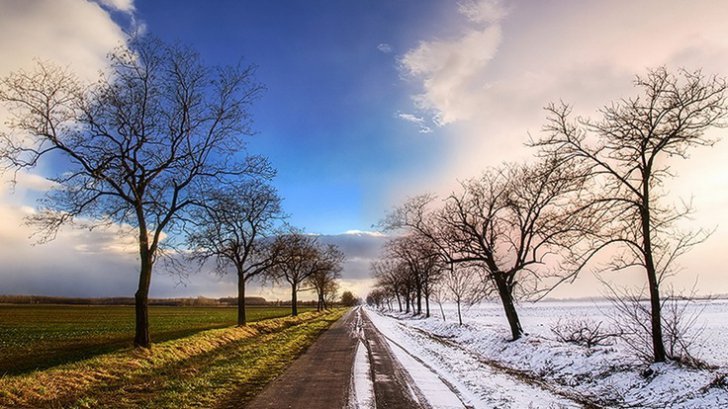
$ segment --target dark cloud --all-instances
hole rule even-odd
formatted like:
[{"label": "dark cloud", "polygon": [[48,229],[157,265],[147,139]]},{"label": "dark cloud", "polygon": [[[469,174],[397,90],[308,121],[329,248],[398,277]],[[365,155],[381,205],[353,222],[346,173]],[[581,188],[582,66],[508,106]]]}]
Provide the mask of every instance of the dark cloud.
[{"label": "dark cloud", "polygon": [[[78,297],[97,297],[132,296],[136,289],[138,277],[138,259],[133,253],[109,250],[122,242],[126,242],[125,237],[101,231],[76,231],[65,231],[55,241],[42,245],[33,245],[31,240],[1,240],[5,245],[0,248],[0,256],[3,261],[0,271],[0,294],[27,294]],[[150,291],[152,297],[192,297],[200,295],[215,297],[234,295],[236,291],[235,275],[218,275],[210,265],[186,277],[166,272],[161,261],[155,270]],[[386,238],[368,234],[320,235],[321,243],[338,245],[346,255],[342,277],[342,281],[353,287],[361,287],[362,283],[368,283],[370,262],[376,258]],[[259,294],[269,299],[285,299],[288,295],[288,288],[265,286],[255,282],[249,286],[250,295]],[[308,298],[305,293],[301,295],[303,299]]]}]

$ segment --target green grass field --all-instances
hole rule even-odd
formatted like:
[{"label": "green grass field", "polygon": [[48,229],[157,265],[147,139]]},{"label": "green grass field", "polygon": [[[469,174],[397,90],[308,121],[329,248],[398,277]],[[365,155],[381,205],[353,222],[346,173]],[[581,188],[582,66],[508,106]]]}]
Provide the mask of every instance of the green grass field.
[{"label": "green grass field", "polygon": [[0,408],[101,408],[124,409],[138,408],[173,409],[196,408],[242,408],[271,380],[280,374],[334,322],[347,312],[346,308],[338,308],[324,312],[307,312],[295,317],[286,317],[259,321],[242,328],[232,327],[202,331],[186,337],[157,343],[152,349],[127,348],[39,371],[0,377]]},{"label": "green grass field", "polygon": [[[15,374],[37,369],[42,369],[131,346],[134,330],[134,306],[79,306],[57,305],[0,305],[0,374]],[[181,307],[151,306],[150,311],[150,329],[153,342],[157,342],[184,337],[203,330],[231,326],[236,323],[236,307]],[[290,315],[290,307],[249,307],[247,311],[248,322]],[[302,312],[309,309],[299,308]]]}]

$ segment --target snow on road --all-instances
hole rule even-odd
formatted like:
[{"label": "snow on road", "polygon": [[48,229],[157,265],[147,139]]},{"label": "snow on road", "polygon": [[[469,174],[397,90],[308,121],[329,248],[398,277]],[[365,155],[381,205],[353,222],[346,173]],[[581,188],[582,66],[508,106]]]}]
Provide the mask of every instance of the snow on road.
[{"label": "snow on road", "polygon": [[349,398],[349,409],[375,409],[374,387],[371,372],[371,368],[367,348],[363,342],[364,338],[362,326],[361,308],[357,308],[356,313],[355,327],[352,332],[354,336],[359,339],[356,351],[350,389],[352,392]]},{"label": "snow on road", "polygon": [[462,409],[466,407],[461,400],[439,376],[428,366],[397,344],[388,340],[390,343],[390,347],[396,358],[409,374],[413,381],[416,389],[413,393],[415,398],[421,402],[423,401],[431,407],[441,409]]},{"label": "snow on road", "polygon": [[424,399],[431,408],[575,408],[582,407],[578,403],[502,372],[481,361],[478,357],[452,345],[438,341],[415,329],[401,324],[398,320],[368,309],[366,313],[376,328],[386,338],[395,357],[413,379],[417,390],[421,392],[420,400]]}]

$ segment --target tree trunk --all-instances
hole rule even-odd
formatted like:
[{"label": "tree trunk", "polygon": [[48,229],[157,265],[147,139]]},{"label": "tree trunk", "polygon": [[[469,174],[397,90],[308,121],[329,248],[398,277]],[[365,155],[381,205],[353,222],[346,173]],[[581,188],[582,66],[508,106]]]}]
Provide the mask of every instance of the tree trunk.
[{"label": "tree trunk", "polygon": [[438,301],[441,312],[443,320],[444,323],[446,320],[444,312],[442,305],[442,304],[443,303],[439,302]]},{"label": "tree trunk", "polygon": [[664,362],[666,359],[666,353],[663,338],[661,316],[661,304],[658,279],[652,253],[650,227],[649,198],[646,184],[643,191],[644,206],[640,213],[642,225],[645,266],[648,279],[651,309],[651,321],[653,352],[654,362]]},{"label": "tree trunk", "polygon": [[416,314],[418,314],[418,315],[422,313],[422,290],[421,285],[417,285],[416,288],[416,293],[417,309]]},{"label": "tree trunk", "polygon": [[514,341],[518,339],[522,336],[523,332],[513,300],[510,288],[506,281],[506,278],[503,273],[499,272],[494,274],[495,281],[496,281],[498,291],[512,334],[512,340]]},{"label": "tree trunk", "polygon": [[461,311],[461,302],[459,298],[456,303],[457,303],[457,308],[459,324],[461,326],[463,325]]},{"label": "tree trunk", "polygon": [[399,293],[396,293],[396,297],[398,305],[399,312],[401,313],[403,309],[402,308],[402,304],[401,299]]},{"label": "tree trunk", "polygon": [[134,345],[137,347],[151,348],[151,342],[149,328],[148,305],[148,298],[153,264],[151,252],[149,251],[147,242],[146,231],[144,231],[143,238],[140,233],[140,257],[141,261],[139,282],[137,291],[135,294],[135,334]]},{"label": "tree trunk", "polygon": [[430,293],[426,292],[424,298],[425,298],[426,312],[426,318],[429,318],[430,316],[430,309],[429,298],[429,294]]},{"label": "tree trunk", "polygon": [[296,284],[292,284],[292,291],[291,298],[292,302],[291,303],[292,312],[292,316],[296,316],[298,315],[297,302],[297,288]]},{"label": "tree trunk", "polygon": [[410,312],[410,295],[408,292],[405,296],[405,300],[406,308],[405,312],[408,313]]},{"label": "tree trunk", "polygon": [[246,321],[245,296],[245,279],[243,273],[238,273],[238,309],[237,326],[245,326],[247,322]]}]

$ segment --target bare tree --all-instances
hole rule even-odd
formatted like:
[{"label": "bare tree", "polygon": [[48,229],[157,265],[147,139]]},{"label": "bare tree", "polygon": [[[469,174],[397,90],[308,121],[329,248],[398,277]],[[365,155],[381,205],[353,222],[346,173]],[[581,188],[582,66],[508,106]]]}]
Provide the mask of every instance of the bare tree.
[{"label": "bare tree", "polygon": [[304,234],[300,232],[292,232],[278,237],[282,245],[280,262],[276,264],[274,268],[269,270],[269,279],[287,282],[291,287],[292,316],[298,315],[297,296],[302,284],[312,276],[323,272],[340,271],[344,255],[335,245],[321,246],[316,236]]},{"label": "bare tree", "polygon": [[385,244],[385,256],[404,268],[400,268],[396,271],[404,276],[406,286],[408,278],[414,288],[414,298],[417,305],[412,307],[416,314],[422,314],[422,301],[425,300],[425,311],[426,317],[430,317],[429,299],[433,288],[438,279],[443,268],[442,258],[430,241],[414,234],[394,238]]},{"label": "bare tree", "polygon": [[[382,259],[372,262],[370,268],[377,280],[377,286],[389,292],[397,301],[399,312],[403,312],[402,299],[406,290],[406,267],[403,263],[390,259]],[[409,307],[406,311],[409,312]]]},{"label": "bare tree", "polygon": [[[383,290],[380,288],[376,288],[370,292],[366,298],[366,303],[370,306],[380,309],[383,307],[386,297]],[[352,298],[353,300],[353,294],[351,294]],[[343,301],[343,295],[342,298]]]},{"label": "bare tree", "polygon": [[187,239],[192,250],[191,257],[203,264],[212,257],[216,260],[218,273],[225,274],[232,268],[237,276],[238,282],[238,326],[246,325],[245,294],[246,283],[260,275],[280,261],[281,246],[279,241],[274,240],[277,224],[284,216],[281,207],[281,201],[274,188],[254,179],[226,188],[212,188],[205,204],[192,212],[192,221],[188,225],[191,229]]},{"label": "bare tree", "polygon": [[[553,156],[533,165],[506,164],[503,168],[487,170],[480,178],[463,181],[461,191],[448,197],[443,208],[431,209],[434,197],[426,195],[415,198],[390,215],[384,224],[391,228],[405,228],[428,240],[449,263],[475,263],[484,269],[485,286],[494,286],[501,301],[514,339],[519,339],[523,332],[514,302],[516,296],[542,296],[557,285],[576,273],[567,267],[569,257],[563,257],[563,264],[555,255],[559,253],[569,254],[580,239],[580,233],[585,227],[581,224],[590,222],[590,217],[575,217],[579,194],[586,180],[584,171],[581,167],[567,166]],[[556,282],[546,282],[545,278],[556,278]]]},{"label": "bare tree", "polygon": [[0,159],[6,169],[34,168],[45,157],[63,158],[63,167],[49,178],[57,183],[46,199],[34,220],[47,235],[45,239],[52,239],[60,226],[84,215],[92,226],[113,222],[130,224],[137,230],[140,261],[139,285],[136,294],[136,326],[135,345],[147,347],[151,344],[148,327],[148,296],[153,266],[165,242],[171,244],[175,235],[169,234],[187,210],[200,200],[202,184],[215,184],[240,175],[269,173],[267,162],[253,156],[242,162],[235,155],[244,146],[242,137],[251,133],[248,108],[264,88],[253,81],[254,67],[228,67],[211,69],[202,64],[198,54],[187,48],[167,45],[147,37],[115,51],[109,57],[110,71],[93,84],[81,84],[70,72],[41,62],[34,73],[17,71],[0,81],[0,99],[12,112],[11,126],[17,133],[0,136]]},{"label": "bare tree", "polygon": [[674,260],[705,239],[708,233],[703,230],[684,232],[676,228],[676,222],[690,213],[690,204],[677,207],[666,203],[665,182],[673,176],[667,162],[670,157],[687,158],[689,149],[698,146],[711,146],[716,140],[705,135],[705,131],[714,126],[723,126],[726,115],[726,80],[717,77],[707,78],[700,72],[681,71],[675,76],[662,67],[636,78],[635,85],[640,91],[639,96],[621,100],[601,109],[601,120],[579,118],[575,121],[570,120],[571,108],[563,103],[548,105],[549,118],[546,127],[547,136],[533,143],[549,155],[555,154],[563,160],[588,166],[602,188],[591,200],[591,205],[602,212],[603,228],[593,234],[594,243],[582,262],[587,262],[603,249],[618,246],[622,251],[607,268],[615,270],[640,269],[646,274],[650,299],[650,325],[652,337],[652,354],[654,362],[663,362],[666,358],[662,327],[660,286],[665,277],[674,272]]},{"label": "bare tree", "polygon": [[[342,295],[341,299],[341,303],[345,306],[349,306],[349,307],[357,305],[359,301],[355,295],[350,291],[345,291]],[[381,296],[380,302],[381,304],[382,299],[386,297]]]},{"label": "bare tree", "polygon": [[462,305],[469,307],[479,302],[485,298],[489,287],[482,286],[485,281],[478,273],[485,270],[477,265],[469,265],[465,263],[456,264],[452,262],[445,271],[443,275],[443,287],[448,290],[456,304],[459,325],[463,325],[461,309]]},{"label": "bare tree", "polygon": [[317,296],[317,311],[327,309],[327,300],[331,299],[338,289],[338,284],[336,281],[341,277],[342,263],[344,256],[340,249],[334,245],[328,245],[324,248],[319,250],[319,267],[308,277],[306,281],[314,290]]}]

